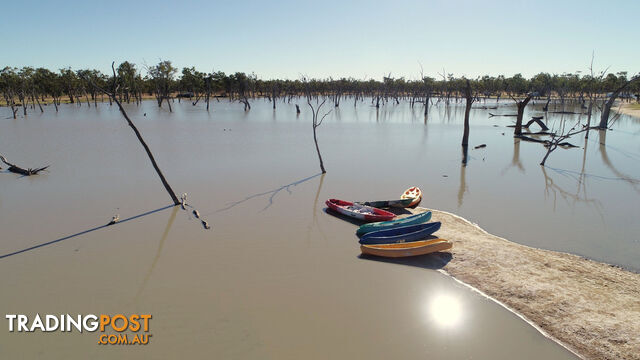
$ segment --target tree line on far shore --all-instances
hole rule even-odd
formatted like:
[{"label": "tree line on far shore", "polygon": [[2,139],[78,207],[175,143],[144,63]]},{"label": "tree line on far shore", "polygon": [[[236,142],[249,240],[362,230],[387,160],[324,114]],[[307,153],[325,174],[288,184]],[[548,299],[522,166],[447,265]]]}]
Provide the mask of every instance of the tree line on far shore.
[{"label": "tree line on far shore", "polygon": [[[408,80],[402,77],[396,78],[390,74],[382,77],[383,80],[346,78],[334,79],[267,80],[259,79],[257,75],[240,72],[229,74],[220,71],[207,73],[198,71],[193,67],[185,67],[178,75],[178,69],[169,61],[161,61],[156,65],[139,67],[126,60],[116,68],[116,89],[110,89],[122,102],[139,104],[145,96],[155,98],[159,107],[165,103],[171,111],[171,100],[175,98],[189,98],[194,106],[203,100],[208,111],[212,97],[221,96],[243,103],[245,110],[251,110],[249,99],[266,98],[273,103],[274,109],[278,100],[288,101],[302,95],[318,96],[329,99],[337,108],[342,100],[353,99],[355,104],[366,97],[371,99],[372,105],[379,107],[387,103],[397,103],[405,99],[413,105],[422,104],[426,115],[430,103],[435,99],[447,103],[465,98],[469,89],[473,98],[479,100],[527,97],[547,99],[547,106],[553,98],[563,103],[567,98],[585,103],[591,100],[605,100],[618,90],[617,97],[640,102],[640,82],[632,81],[635,77],[629,77],[627,72],[590,74],[571,73],[559,74],[540,73],[530,78],[517,74],[510,77],[487,75],[473,79],[468,79],[441,72],[438,78],[423,76],[418,80]],[[21,108],[25,116],[28,109],[43,111],[42,103],[53,103],[57,112],[60,102],[96,104],[101,99],[101,93],[97,88],[107,88],[113,85],[113,75],[104,74],[94,69],[73,70],[69,67],[55,71],[44,68],[25,67],[21,68],[5,67],[0,72],[0,88],[4,105],[12,107],[14,118]]]}]

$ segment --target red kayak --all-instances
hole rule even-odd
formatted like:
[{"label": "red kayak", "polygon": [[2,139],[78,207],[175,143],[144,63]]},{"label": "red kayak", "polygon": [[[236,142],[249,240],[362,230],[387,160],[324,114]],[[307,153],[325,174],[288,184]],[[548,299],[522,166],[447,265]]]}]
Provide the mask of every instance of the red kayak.
[{"label": "red kayak", "polygon": [[393,219],[396,215],[390,212],[376,208],[336,199],[328,199],[326,204],[330,209],[347,216],[368,222],[388,221]]}]

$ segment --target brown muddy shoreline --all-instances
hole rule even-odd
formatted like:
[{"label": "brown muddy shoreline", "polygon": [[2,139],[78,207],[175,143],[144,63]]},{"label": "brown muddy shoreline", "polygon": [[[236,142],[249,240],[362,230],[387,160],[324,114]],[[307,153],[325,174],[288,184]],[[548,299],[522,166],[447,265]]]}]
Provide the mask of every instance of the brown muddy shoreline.
[{"label": "brown muddy shoreline", "polygon": [[[442,222],[443,226],[436,235],[453,241],[452,258],[442,268],[445,272],[503,305],[525,319],[546,335],[585,359],[640,359],[640,274],[627,271],[618,267],[590,260],[575,255],[534,248],[518,244],[488,233],[476,225],[458,216],[442,211],[433,210],[433,220]],[[418,207],[415,212],[427,211]]]}]

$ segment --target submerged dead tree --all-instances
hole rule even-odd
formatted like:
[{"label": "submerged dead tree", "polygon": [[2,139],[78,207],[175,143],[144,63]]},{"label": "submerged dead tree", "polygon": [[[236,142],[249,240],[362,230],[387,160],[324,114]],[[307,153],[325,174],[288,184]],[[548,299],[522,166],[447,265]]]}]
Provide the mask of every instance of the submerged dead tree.
[{"label": "submerged dead tree", "polygon": [[527,105],[532,98],[532,94],[528,94],[525,99],[521,100],[513,100],[516,102],[517,108],[517,115],[514,133],[514,136],[520,136],[522,133],[522,124],[524,111]]},{"label": "submerged dead tree", "polygon": [[[319,161],[322,174],[325,174],[326,172],[321,154],[319,148],[317,137],[317,129],[322,123],[325,118],[331,111],[326,112],[318,121],[319,114],[322,107],[325,103],[327,99],[325,96],[322,101],[323,102],[319,102],[319,98],[318,93],[314,93],[311,89],[308,78],[302,75],[301,81],[308,106],[311,108],[312,113],[312,117],[313,137]],[[312,103],[312,100],[315,97],[316,108]]]},{"label": "submerged dead tree", "polygon": [[593,65],[595,54],[593,51],[590,65],[589,69],[591,74],[583,79],[585,79],[585,84],[584,89],[586,90],[589,100],[589,104],[587,108],[587,130],[585,134],[585,139],[588,139],[589,135],[589,129],[591,126],[591,122],[593,109],[593,105],[595,104],[598,97],[598,84],[601,84],[609,68],[607,68],[600,72],[597,76],[594,74]]},{"label": "submerged dead tree", "polygon": [[531,91],[532,85],[527,80],[523,78],[521,74],[517,74],[505,81],[505,86],[507,90],[507,93],[512,100],[516,103],[517,109],[516,121],[514,133],[515,137],[521,136],[522,132],[522,124],[524,111],[527,105],[533,97],[533,93]]},{"label": "submerged dead tree", "polygon": [[327,113],[325,113],[318,121],[318,117],[320,110],[326,101],[326,97],[322,102],[318,104],[316,109],[312,104],[309,96],[307,102],[312,111],[313,125],[313,136],[316,149],[319,160],[321,172],[326,173],[321,155],[318,144],[316,130],[322,123],[325,118],[331,111],[330,109]]},{"label": "submerged dead tree", "polygon": [[[464,130],[463,134],[462,143],[463,148],[466,148],[468,146],[469,130],[469,120],[470,112],[474,99],[471,88],[470,82],[467,78],[466,83],[465,92],[466,104],[465,109],[464,126]],[[466,159],[465,162],[466,164]]]},{"label": "submerged dead tree", "polygon": [[91,82],[92,86],[93,86],[113,100],[116,104],[129,125],[144,148],[148,156],[162,183],[169,194],[175,206],[182,204],[175,193],[166,180],[158,166],[153,155],[148,146],[142,137],[141,134],[128,115],[117,98],[117,77],[113,61],[112,63],[113,80],[112,85],[112,91],[110,92],[105,89],[98,87],[95,83]]},{"label": "submerged dead tree", "polygon": [[559,133],[555,132],[550,134],[551,136],[551,140],[545,142],[545,144],[547,151],[540,164],[541,166],[545,165],[547,159],[551,153],[559,147],[571,148],[576,146],[572,144],[565,141],[571,137],[580,133],[588,131],[589,129],[588,127],[584,127],[580,130],[576,130],[580,124],[579,120],[573,127],[568,130],[565,130],[565,122],[563,121],[560,127]]},{"label": "submerged dead tree", "polygon": [[636,81],[640,80],[640,73],[631,79],[623,82],[623,84],[612,92],[610,97],[606,102],[602,111],[601,116],[600,122],[598,128],[604,131],[608,126],[608,122],[610,114],[610,110],[619,94],[632,83]]},{"label": "submerged dead tree", "polygon": [[39,168],[34,168],[36,169],[31,168],[25,169],[9,162],[1,153],[0,156],[0,160],[8,166],[9,166],[8,171],[26,176],[36,175],[37,174],[41,171],[45,170],[50,166],[47,166]]}]

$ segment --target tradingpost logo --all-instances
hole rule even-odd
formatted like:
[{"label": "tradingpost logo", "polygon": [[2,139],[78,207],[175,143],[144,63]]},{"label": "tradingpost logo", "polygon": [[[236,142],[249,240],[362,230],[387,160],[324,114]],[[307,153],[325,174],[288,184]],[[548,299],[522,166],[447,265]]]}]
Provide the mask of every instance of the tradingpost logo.
[{"label": "tradingpost logo", "polygon": [[121,314],[109,315],[105,314],[71,315],[67,314],[55,315],[48,314],[43,316],[37,314],[32,318],[23,314],[8,314],[4,317],[8,320],[8,332],[59,332],[68,333],[99,332],[98,339],[98,345],[147,345],[151,339],[150,326],[151,314],[135,314],[127,315]]}]

